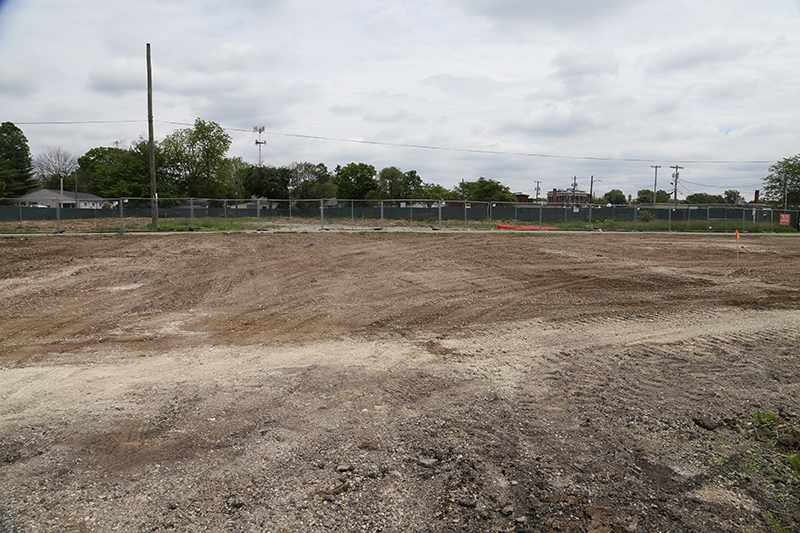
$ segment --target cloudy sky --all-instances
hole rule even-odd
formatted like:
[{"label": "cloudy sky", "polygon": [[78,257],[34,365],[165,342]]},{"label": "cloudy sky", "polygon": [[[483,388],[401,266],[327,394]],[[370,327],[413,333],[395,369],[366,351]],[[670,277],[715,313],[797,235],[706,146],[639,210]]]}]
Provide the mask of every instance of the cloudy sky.
[{"label": "cloudy sky", "polygon": [[579,188],[588,190],[594,175],[594,193],[620,188],[626,195],[653,186],[654,165],[660,165],[658,188],[672,191],[669,166],[680,165],[679,198],[698,191],[716,194],[736,188],[750,201],[772,162],[800,153],[800,0],[668,0],[367,0],[141,0],[134,2],[111,0],[0,0],[0,121],[12,121],[24,131],[34,156],[51,147],[62,147],[78,157],[91,148],[147,136],[146,43],[151,43],[156,140],[200,118],[226,127],[233,140],[230,155],[258,162],[253,125],[264,126],[263,163],[280,166],[303,160],[333,167],[354,161],[418,171],[425,182],[451,186],[483,176],[528,193],[572,186],[574,175]]}]

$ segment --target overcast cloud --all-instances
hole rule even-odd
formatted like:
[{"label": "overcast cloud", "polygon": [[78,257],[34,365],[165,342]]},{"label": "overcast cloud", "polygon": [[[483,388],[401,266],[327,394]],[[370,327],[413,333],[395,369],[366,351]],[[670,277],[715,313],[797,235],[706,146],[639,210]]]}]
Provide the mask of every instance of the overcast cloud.
[{"label": "overcast cloud", "polygon": [[[230,154],[257,163],[254,125],[265,126],[264,163],[283,166],[299,160],[326,164],[330,169],[353,161],[417,171],[425,181],[452,187],[461,179],[491,178],[532,195],[539,180],[542,190],[571,187],[573,175],[585,190],[593,174],[597,193],[616,188],[635,197],[638,189],[653,187],[653,165],[660,165],[659,188],[669,189],[669,165],[682,165],[680,195],[738,189],[750,200],[771,163],[800,151],[800,1],[701,0],[692,3],[631,0],[485,0],[331,1],[301,0],[227,1],[143,0],[135,3],[110,1],[0,0],[0,120],[14,122],[26,133],[33,156],[57,146],[79,156],[92,148],[147,135],[146,42],[152,45],[155,132],[157,140],[198,117],[221,124],[234,138]],[[363,144],[318,138],[369,141]],[[432,146],[443,150],[398,145]]]}]

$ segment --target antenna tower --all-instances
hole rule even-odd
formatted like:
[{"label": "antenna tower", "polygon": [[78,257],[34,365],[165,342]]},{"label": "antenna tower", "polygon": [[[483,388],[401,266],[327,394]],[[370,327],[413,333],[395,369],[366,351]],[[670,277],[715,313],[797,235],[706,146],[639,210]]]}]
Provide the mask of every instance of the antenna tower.
[{"label": "antenna tower", "polygon": [[261,147],[262,145],[266,145],[266,141],[261,141],[261,133],[265,130],[265,126],[254,126],[253,131],[259,133],[259,139],[254,142],[258,146],[259,152],[258,167],[262,166]]}]

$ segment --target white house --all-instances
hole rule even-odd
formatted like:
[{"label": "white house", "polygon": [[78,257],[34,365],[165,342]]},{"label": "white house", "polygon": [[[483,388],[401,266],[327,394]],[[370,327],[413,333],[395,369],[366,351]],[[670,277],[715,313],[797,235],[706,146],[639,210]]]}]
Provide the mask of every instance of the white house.
[{"label": "white house", "polygon": [[82,209],[99,209],[109,206],[108,202],[101,197],[91,194],[70,192],[64,191],[63,196],[59,190],[41,189],[27,194],[18,199],[17,205],[25,206],[56,207],[60,203],[62,208],[75,208],[77,203],[77,208]]}]

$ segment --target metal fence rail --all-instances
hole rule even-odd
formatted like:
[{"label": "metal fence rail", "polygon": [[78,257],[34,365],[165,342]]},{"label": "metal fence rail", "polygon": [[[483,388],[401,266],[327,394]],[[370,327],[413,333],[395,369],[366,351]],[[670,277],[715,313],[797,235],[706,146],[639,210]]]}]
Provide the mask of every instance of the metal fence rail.
[{"label": "metal fence rail", "polygon": [[0,233],[128,232],[162,230],[175,231],[311,230],[436,229],[489,229],[501,226],[506,228],[623,231],[775,232],[798,230],[798,211],[774,209],[766,206],[684,205],[600,205],[562,206],[525,203],[443,201],[434,199],[396,200],[278,199],[241,200],[237,199],[161,198],[158,202],[157,212],[158,228],[153,227],[153,212],[150,198],[117,198],[95,203],[96,208],[64,208],[56,197],[45,205],[23,205],[20,199],[4,199],[0,201]]}]

